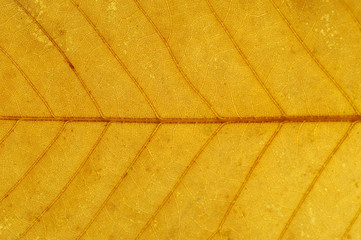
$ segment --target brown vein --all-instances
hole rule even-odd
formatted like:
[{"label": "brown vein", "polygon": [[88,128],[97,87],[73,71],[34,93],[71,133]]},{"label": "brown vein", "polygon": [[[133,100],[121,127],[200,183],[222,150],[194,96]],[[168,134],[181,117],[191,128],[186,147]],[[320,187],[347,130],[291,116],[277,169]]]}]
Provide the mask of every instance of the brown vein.
[{"label": "brown vein", "polygon": [[310,115],[297,115],[295,116],[271,116],[249,117],[229,117],[220,119],[218,118],[164,118],[160,119],[156,118],[128,118],[108,117],[104,118],[96,117],[54,117],[56,118],[48,117],[26,116],[0,116],[0,121],[16,120],[27,121],[43,121],[54,122],[58,121],[62,122],[66,121],[75,122],[100,122],[137,123],[143,123],[156,124],[160,123],[167,124],[188,124],[193,123],[193,124],[236,123],[271,123],[292,122],[296,123],[307,122],[350,122],[361,121],[361,115],[318,115],[314,116]]},{"label": "brown vein", "polygon": [[128,173],[138,160],[140,156],[149,143],[156,133],[161,125],[162,124],[158,124],[152,132],[148,138],[138,152],[131,163],[128,166],[125,171],[121,176],[113,188],[100,206],[99,208],[85,227],[82,231],[76,238],[76,240],[79,240],[86,232],[94,222],[106,205],[119,187],[128,174]]},{"label": "brown vein", "polygon": [[16,127],[20,120],[16,120],[14,124],[13,125],[9,130],[3,137],[0,141],[0,146],[2,145],[5,140],[9,137]]},{"label": "brown vein", "polygon": [[17,5],[25,12],[28,17],[30,17],[33,21],[43,33],[49,40],[62,56],[79,81],[86,92],[95,106],[98,112],[101,117],[104,117],[100,107],[91,92],[88,88],[78,72],[77,71],[72,63],[65,53],[56,42],[45,29],[31,14],[18,0],[14,0]]},{"label": "brown vein", "polygon": [[68,122],[64,122],[56,135],[43,152],[33,163],[27,170],[18,180],[13,186],[9,188],[7,192],[0,198],[0,203],[12,193],[16,188],[36,166],[40,161],[46,154],[50,149],[59,137],[63,131],[65,127]]},{"label": "brown vein", "polygon": [[224,123],[217,128],[202,146],[195,155],[175,183],[160,205],[158,206],[156,210],[148,220],[146,223],[140,231],[135,238],[135,240],[139,239],[140,237],[150,225],[151,223],[159,213],[164,206],[166,205],[170,198],[178,187],[184,178],[185,177],[196,162],[196,161],[201,154],[208,145],[219,132],[223,127],[226,124]]},{"label": "brown vein", "polygon": [[343,89],[337,82],[334,78],[322,64],[312,53],[311,51],[295,30],[290,22],[285,16],[280,9],[273,0],[270,0],[276,10],[296,38],[311,58],[316,64],[331,81],[338,90],[352,107],[356,114],[360,114],[360,113],[356,106],[348,95]]},{"label": "brown vein", "polygon": [[50,204],[46,206],[46,208],[37,216],[35,218],[31,224],[27,227],[25,231],[21,233],[17,239],[21,239],[22,238],[39,222],[43,215],[51,209],[51,208],[60,198],[79,173],[83,167],[88,161],[90,157],[97,147],[104,136],[109,127],[111,123],[107,123],[104,128],[102,132],[91,149],[86,157],[82,162],[75,172],[61,190],[56,197],[52,200]]},{"label": "brown vein", "polygon": [[157,118],[161,118],[154,105],[149,98],[144,90],[139,83],[139,82],[132,74],[129,70],[121,60],[109,43],[101,33],[95,25],[82,9],[79,7],[80,6],[73,1],[75,0],[71,0],[72,3],[83,16],[91,26],[108,49],[119,64],[128,75],[137,87],[151,108]]},{"label": "brown vein", "polygon": [[12,57],[0,46],[0,49],[4,54],[12,63],[17,69],[28,83],[31,87],[33,90],[41,100],[46,107],[52,117],[56,117],[55,116],[50,106],[45,99],[38,90],[35,86],[30,79],[22,69]]},{"label": "brown vein", "polygon": [[138,8],[143,14],[154,29],[166,47],[168,51],[169,54],[178,70],[179,71],[186,82],[191,88],[202,100],[209,108],[217,118],[221,119],[222,118],[216,111],[211,104],[200,92],[193,84],[190,80],[188,76],[186,74],[182,69],[175,56],[171,48],[166,39],[162,34],[153,21],[149,16],[147,13],[140,4],[138,0],[134,0]]},{"label": "brown vein", "polygon": [[349,233],[357,220],[359,217],[361,213],[361,205],[357,211],[349,224],[346,229],[341,239],[346,239],[348,237]]},{"label": "brown vein", "polygon": [[223,22],[219,17],[209,0],[207,0],[207,3],[213,15],[217,21],[222,27],[224,31],[227,35],[230,40],[237,51],[241,56],[255,77],[258,82],[266,93],[273,103],[278,109],[282,115],[286,115],[285,111],[283,109],[276,99],[274,97],[261,79],[260,77],[250,62],[247,57],[240,48],[239,46],[232,35],[229,30]]},{"label": "brown vein", "polygon": [[330,162],[333,157],[345,140],[346,140],[354,126],[355,126],[356,122],[353,122],[348,128],[347,130],[343,136],[336,145],[325,161],[317,172],[315,176],[310,184],[302,196],[299,202],[292,213],[290,217],[287,221],[278,238],[278,240],[281,240],[284,236],[290,225],[293,220],[303,204],[310,193],[323,172]]},{"label": "brown vein", "polygon": [[344,5],[346,9],[349,13],[351,16],[360,27],[361,27],[361,24],[360,19],[359,21],[355,14],[347,3],[343,0],[338,0],[340,1],[342,5]]},{"label": "brown vein", "polygon": [[208,239],[209,240],[213,239],[214,236],[220,231],[231,211],[240,196],[242,192],[249,180],[254,170],[257,166],[267,150],[275,138],[277,136],[283,125],[283,123],[280,123],[275,131],[266,143],[258,155],[256,159],[253,163],[244,180],[241,185],[238,189],[235,195],[227,209],[218,226],[216,230]]}]

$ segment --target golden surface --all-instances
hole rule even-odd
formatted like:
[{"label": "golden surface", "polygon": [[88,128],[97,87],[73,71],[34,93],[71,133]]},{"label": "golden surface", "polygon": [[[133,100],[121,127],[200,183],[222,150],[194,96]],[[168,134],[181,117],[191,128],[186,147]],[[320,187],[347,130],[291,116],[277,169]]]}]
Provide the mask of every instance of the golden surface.
[{"label": "golden surface", "polygon": [[361,87],[361,1],[356,0],[21,0],[0,0],[0,239],[56,240],[60,239],[163,240],[305,240],[361,239]]}]

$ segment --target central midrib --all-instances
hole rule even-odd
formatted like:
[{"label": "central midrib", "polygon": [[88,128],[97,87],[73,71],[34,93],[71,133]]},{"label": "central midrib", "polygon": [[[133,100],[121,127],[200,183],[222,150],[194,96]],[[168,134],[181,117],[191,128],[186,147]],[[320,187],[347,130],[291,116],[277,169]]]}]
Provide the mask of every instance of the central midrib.
[{"label": "central midrib", "polygon": [[361,115],[357,115],[319,116],[305,116],[271,116],[249,117],[236,117],[214,118],[143,118],[109,117],[102,118],[100,117],[48,117],[26,116],[0,116],[0,121],[8,120],[21,121],[55,121],[64,122],[68,121],[73,122],[108,122],[131,123],[150,123],[157,124],[161,123],[168,124],[201,124],[224,123],[270,123],[293,122],[354,122],[361,121]]}]

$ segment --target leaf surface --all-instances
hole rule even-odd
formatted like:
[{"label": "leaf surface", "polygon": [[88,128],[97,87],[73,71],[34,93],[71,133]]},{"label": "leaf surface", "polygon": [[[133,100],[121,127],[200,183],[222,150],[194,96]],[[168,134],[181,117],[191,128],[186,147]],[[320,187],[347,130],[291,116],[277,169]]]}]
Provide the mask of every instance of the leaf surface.
[{"label": "leaf surface", "polygon": [[205,239],[209,240],[240,239],[264,240],[333,239],[361,239],[361,143],[360,139],[361,125],[361,2],[357,0],[244,0],[236,1],[196,0],[126,0],[1,0],[0,8],[0,239]]}]

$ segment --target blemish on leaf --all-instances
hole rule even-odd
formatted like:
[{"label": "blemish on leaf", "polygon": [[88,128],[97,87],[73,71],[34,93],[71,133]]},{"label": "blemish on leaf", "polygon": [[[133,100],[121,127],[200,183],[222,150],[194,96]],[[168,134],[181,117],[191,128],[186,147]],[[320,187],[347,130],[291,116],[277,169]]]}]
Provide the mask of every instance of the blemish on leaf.
[{"label": "blemish on leaf", "polygon": [[75,69],[74,65],[70,62],[67,62],[70,68],[74,70]]}]

